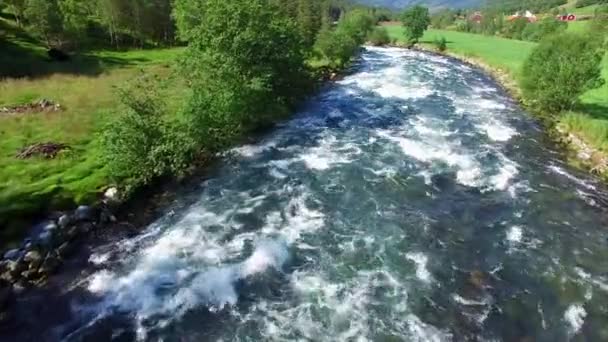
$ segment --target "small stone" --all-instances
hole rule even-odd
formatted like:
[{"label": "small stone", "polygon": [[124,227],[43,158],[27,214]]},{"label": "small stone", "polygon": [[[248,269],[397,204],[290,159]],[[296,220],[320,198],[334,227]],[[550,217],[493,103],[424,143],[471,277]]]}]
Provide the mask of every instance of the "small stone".
[{"label": "small stone", "polygon": [[65,229],[66,228],[71,224],[73,220],[72,219],[68,214],[64,214],[59,218],[58,223],[60,227]]},{"label": "small stone", "polygon": [[75,214],[76,219],[80,221],[88,221],[92,220],[93,216],[93,211],[91,207],[83,205],[81,205],[76,209]]},{"label": "small stone", "polygon": [[110,187],[105,191],[104,196],[105,200],[109,202],[114,202],[118,201],[119,198],[118,193],[118,189],[114,187]]},{"label": "small stone", "polygon": [[3,255],[4,259],[15,261],[21,257],[22,255],[22,251],[18,249],[13,249],[8,251]]}]

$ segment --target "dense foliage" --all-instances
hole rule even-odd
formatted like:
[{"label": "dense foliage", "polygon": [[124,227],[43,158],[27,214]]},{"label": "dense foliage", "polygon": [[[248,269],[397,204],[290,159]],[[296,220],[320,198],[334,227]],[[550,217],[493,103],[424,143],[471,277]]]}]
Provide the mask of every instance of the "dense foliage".
[{"label": "dense foliage", "polygon": [[346,13],[338,23],[336,27],[332,28],[326,25],[320,31],[314,48],[321,53],[323,57],[327,59],[333,67],[342,67],[349,62],[352,57],[356,52],[361,44],[365,42],[366,38],[374,27],[375,21],[371,14],[364,10],[354,10]]},{"label": "dense foliage", "polygon": [[528,102],[539,111],[549,113],[556,114],[564,110],[572,109],[576,104],[580,95],[589,90],[601,86],[603,82],[601,75],[601,62],[604,55],[600,42],[594,36],[574,33],[564,33],[559,35],[547,37],[533,51],[524,64],[521,83],[523,93]]},{"label": "dense foliage", "polygon": [[431,22],[428,8],[418,5],[405,10],[401,16],[401,20],[405,29],[407,39],[411,43],[417,43],[419,39],[423,36],[425,30],[427,29]]},{"label": "dense foliage", "polygon": [[440,37],[442,38],[435,38],[435,41],[434,39],[433,43],[438,51],[443,52],[447,50],[447,41],[445,37]]},{"label": "dense foliage", "polygon": [[390,43],[390,37],[386,28],[382,27],[376,27],[376,28],[372,30],[369,34],[367,39],[370,44],[376,46],[380,46],[385,45]]},{"label": "dense foliage", "polygon": [[200,155],[211,155],[225,148],[247,133],[270,126],[288,114],[303,96],[309,93],[313,85],[312,73],[308,66],[308,59],[322,57],[330,67],[342,67],[350,61],[375,25],[377,20],[369,9],[351,9],[342,13],[336,25],[332,25],[334,8],[327,1],[305,0],[282,1],[274,0],[204,0],[175,0],[172,14],[178,29],[178,36],[189,43],[179,62],[180,75],[188,82],[189,95],[184,101],[175,120],[167,120],[167,110],[162,93],[155,93],[149,83],[137,84],[121,95],[128,108],[115,124],[110,125],[103,138],[110,174],[117,180],[125,180],[133,187],[146,183],[159,176],[178,173]]}]

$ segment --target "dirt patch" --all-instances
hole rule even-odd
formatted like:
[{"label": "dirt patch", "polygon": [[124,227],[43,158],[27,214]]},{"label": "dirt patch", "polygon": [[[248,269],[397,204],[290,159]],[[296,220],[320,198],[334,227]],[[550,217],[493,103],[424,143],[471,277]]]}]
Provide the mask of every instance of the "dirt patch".
[{"label": "dirt patch", "polygon": [[47,142],[45,143],[37,143],[24,148],[19,151],[16,158],[23,159],[27,159],[38,156],[41,156],[47,159],[52,159],[56,157],[59,152],[70,149],[68,145],[60,143]]},{"label": "dirt patch", "polygon": [[50,100],[46,99],[42,99],[37,101],[26,104],[14,106],[0,107],[0,115],[13,115],[29,113],[44,112],[53,112],[62,110],[61,105]]}]

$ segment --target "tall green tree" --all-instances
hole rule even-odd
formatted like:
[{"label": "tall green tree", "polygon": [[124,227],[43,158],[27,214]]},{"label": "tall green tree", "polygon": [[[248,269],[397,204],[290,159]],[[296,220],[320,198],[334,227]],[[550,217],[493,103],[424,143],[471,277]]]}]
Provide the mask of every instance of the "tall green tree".
[{"label": "tall green tree", "polygon": [[25,14],[25,12],[27,8],[27,0],[3,0],[3,1],[7,8],[7,10],[11,12],[15,17],[17,23],[20,27],[22,25]]},{"label": "tall green tree", "polygon": [[42,38],[48,47],[60,45],[63,43],[63,20],[57,0],[27,0],[27,4],[25,12],[29,24],[30,30]]},{"label": "tall green tree", "polygon": [[430,19],[429,12],[428,8],[418,5],[408,9],[404,11],[401,17],[402,22],[405,29],[406,36],[410,43],[417,43],[420,38],[424,35],[424,31],[427,29],[430,24]]},{"label": "tall green tree", "polygon": [[205,146],[221,146],[240,132],[267,124],[277,117],[288,113],[287,109],[302,93],[301,87],[306,78],[304,66],[304,50],[297,24],[275,5],[266,0],[206,0],[203,6],[204,15],[199,25],[190,30],[190,42],[182,63],[183,71],[192,82],[192,93],[187,112],[192,121],[191,127],[196,131],[195,135],[204,139]]}]

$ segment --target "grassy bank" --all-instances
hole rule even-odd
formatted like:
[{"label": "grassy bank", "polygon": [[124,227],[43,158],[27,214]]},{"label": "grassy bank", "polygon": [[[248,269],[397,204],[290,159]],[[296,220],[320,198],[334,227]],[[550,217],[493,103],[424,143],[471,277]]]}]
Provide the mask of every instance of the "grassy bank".
[{"label": "grassy bank", "polygon": [[[430,46],[435,38],[444,37],[448,40],[448,52],[463,57],[478,59],[495,69],[506,71],[510,79],[517,80],[524,61],[537,43],[506,39],[498,37],[443,30],[429,29],[420,42],[425,45]],[[574,133],[588,145],[602,154],[608,153],[608,83],[600,88],[589,91],[581,96],[581,104],[574,112],[564,113],[557,118],[558,126],[568,133]],[[402,28],[398,26],[388,26],[387,28],[392,38],[401,42],[405,40]],[[603,62],[603,77],[608,81],[608,55]]]}]

